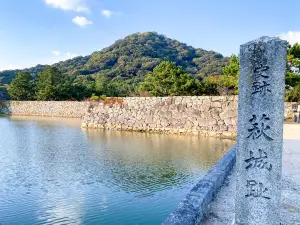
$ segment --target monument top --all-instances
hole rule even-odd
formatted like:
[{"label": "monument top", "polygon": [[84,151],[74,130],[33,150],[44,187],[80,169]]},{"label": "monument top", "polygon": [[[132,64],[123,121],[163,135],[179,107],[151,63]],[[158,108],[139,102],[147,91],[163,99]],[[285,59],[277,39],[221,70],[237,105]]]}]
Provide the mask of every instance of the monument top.
[{"label": "monument top", "polygon": [[274,41],[278,41],[287,43],[287,41],[279,39],[280,38],[265,36],[261,36],[263,37],[260,37],[251,41],[248,42],[242,45],[247,45],[251,43],[266,42]]}]

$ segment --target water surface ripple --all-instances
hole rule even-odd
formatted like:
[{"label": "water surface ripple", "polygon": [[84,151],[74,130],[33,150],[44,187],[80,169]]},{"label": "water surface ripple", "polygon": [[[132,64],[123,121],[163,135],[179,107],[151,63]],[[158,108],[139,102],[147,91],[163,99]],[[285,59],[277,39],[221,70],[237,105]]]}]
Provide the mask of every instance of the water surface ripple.
[{"label": "water surface ripple", "polygon": [[137,224],[146,225],[160,224],[179,203],[192,187],[227,150],[233,145],[233,141],[208,138],[152,134],[129,132],[81,130],[79,120],[26,117],[0,117],[0,225],[80,224],[93,225],[133,225]]}]

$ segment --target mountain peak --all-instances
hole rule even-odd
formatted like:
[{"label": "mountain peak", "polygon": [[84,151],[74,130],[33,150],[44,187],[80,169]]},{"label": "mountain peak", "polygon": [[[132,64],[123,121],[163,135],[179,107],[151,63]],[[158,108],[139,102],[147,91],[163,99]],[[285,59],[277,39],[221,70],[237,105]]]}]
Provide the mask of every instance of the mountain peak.
[{"label": "mountain peak", "polygon": [[[57,63],[53,65],[66,74],[74,76],[78,76],[82,75],[93,76],[96,74],[104,74],[108,77],[112,78],[117,76],[126,79],[133,79],[137,81],[143,80],[147,73],[150,71],[162,61],[169,61],[176,62],[177,65],[182,66],[185,71],[194,75],[203,77],[221,74],[221,68],[228,64],[229,59],[214,51],[208,51],[198,48],[193,47],[155,32],[138,32],[116,41],[114,44],[100,51],[96,51],[90,55],[82,57],[82,56]],[[9,83],[19,70],[8,71],[0,72],[0,78],[2,83]],[[44,69],[43,64],[38,66],[24,70],[34,75]]]}]

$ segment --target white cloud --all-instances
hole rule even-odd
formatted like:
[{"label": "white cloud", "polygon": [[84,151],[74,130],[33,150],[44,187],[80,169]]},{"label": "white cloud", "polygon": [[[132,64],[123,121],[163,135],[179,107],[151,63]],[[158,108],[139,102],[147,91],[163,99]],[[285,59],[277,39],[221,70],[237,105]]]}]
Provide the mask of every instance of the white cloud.
[{"label": "white cloud", "polygon": [[[64,60],[76,57],[79,55],[75,53],[66,52],[62,52],[57,50],[53,50],[52,53],[54,55],[60,59],[60,60]],[[56,57],[55,62],[57,59]]]},{"label": "white cloud", "polygon": [[119,12],[116,12],[112,11],[105,9],[107,10],[102,10],[101,13],[103,16],[107,18],[111,18],[113,16],[120,16],[123,15]]},{"label": "white cloud", "polygon": [[102,10],[102,15],[106,17],[107,18],[109,18],[115,13],[109,10]]},{"label": "white cloud", "polygon": [[75,53],[66,52],[68,53],[65,53],[66,57],[71,58],[77,57],[79,55]]},{"label": "white cloud", "polygon": [[85,27],[85,26],[93,24],[93,22],[87,19],[85,18],[87,17],[76,16],[76,17],[72,19],[72,22],[77,25],[81,27]]},{"label": "white cloud", "polygon": [[46,4],[51,6],[55,8],[59,8],[63,10],[68,10],[72,11],[81,12],[89,13],[90,11],[85,2],[85,0],[44,0]]},{"label": "white cloud", "polygon": [[13,70],[23,68],[20,66],[11,64],[6,67],[0,68],[0,71],[9,70]]},{"label": "white cloud", "polygon": [[60,56],[61,54],[61,52],[56,50],[53,50],[52,53],[56,56]]},{"label": "white cloud", "polygon": [[286,33],[281,33],[279,36],[281,39],[286,40],[292,45],[296,43],[296,42],[300,43],[300,31],[290,31]]}]

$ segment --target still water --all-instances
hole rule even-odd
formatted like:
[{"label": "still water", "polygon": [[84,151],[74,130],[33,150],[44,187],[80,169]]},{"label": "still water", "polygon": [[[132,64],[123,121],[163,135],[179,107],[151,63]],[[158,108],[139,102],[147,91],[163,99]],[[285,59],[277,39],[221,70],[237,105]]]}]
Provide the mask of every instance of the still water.
[{"label": "still water", "polygon": [[80,129],[80,120],[25,117],[0,117],[0,225],[70,224],[101,225],[132,225],[136,224],[147,225],[161,224],[200,178],[204,176],[211,166],[222,157],[227,150],[233,145],[233,141],[193,137],[111,131],[89,131]]}]

